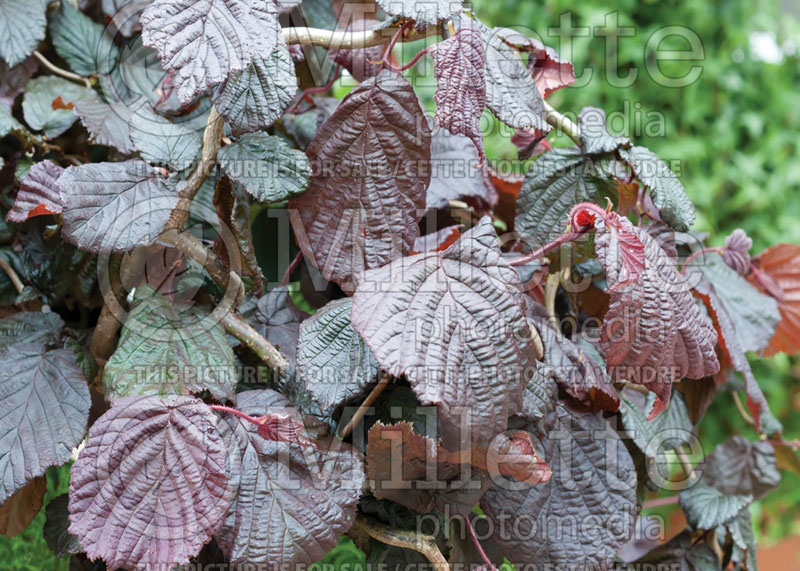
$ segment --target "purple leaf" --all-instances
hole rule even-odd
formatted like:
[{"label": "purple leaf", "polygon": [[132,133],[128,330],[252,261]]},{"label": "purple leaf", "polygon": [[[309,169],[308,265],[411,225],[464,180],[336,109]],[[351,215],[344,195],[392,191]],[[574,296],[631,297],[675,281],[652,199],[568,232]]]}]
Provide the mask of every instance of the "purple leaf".
[{"label": "purple leaf", "polygon": [[503,41],[519,50],[530,54],[528,65],[531,71],[531,75],[540,93],[545,98],[555,91],[573,84],[576,80],[572,63],[561,59],[556,51],[535,38],[529,38],[515,31],[501,28],[503,35]]},{"label": "purple leaf", "polygon": [[461,2],[457,0],[377,0],[377,4],[389,15],[415,20],[418,29],[432,25],[436,25],[439,21],[449,19],[461,12],[462,8]]},{"label": "purple leaf", "polygon": [[723,252],[723,257],[726,264],[732,268],[741,276],[746,276],[750,270],[750,256],[749,252],[752,247],[752,239],[748,237],[745,231],[740,228],[736,228],[725,240],[725,248]]},{"label": "purple leaf", "polygon": [[506,428],[507,418],[520,410],[526,367],[534,367],[530,330],[524,315],[525,303],[517,273],[502,257],[490,219],[486,217],[444,252],[430,252],[400,259],[387,266],[366,272],[353,297],[352,324],[362,336],[383,369],[395,376],[406,375],[422,405],[439,406],[443,441],[450,450],[469,448],[474,442],[487,442]]},{"label": "purple leaf", "polygon": [[429,184],[430,130],[412,86],[399,74],[385,70],[354,89],[319,129],[307,150],[314,174],[309,188],[302,196],[290,200],[294,232],[303,253],[321,269],[326,278],[337,282],[346,289],[352,289],[354,277],[364,270],[379,267],[410,251],[417,233],[417,223],[425,209],[425,190]]},{"label": "purple leaf", "polygon": [[[269,564],[290,568],[315,562],[337,545],[337,539],[352,526],[364,479],[363,466],[360,456],[347,445],[334,439],[329,447],[311,448],[263,439],[252,424],[236,416],[223,414],[219,429],[228,448],[228,468],[235,495],[216,539],[232,563]],[[243,412],[255,416],[291,411],[289,401],[272,390],[243,391],[238,397],[238,407]]]},{"label": "purple leaf", "polygon": [[451,133],[464,135],[472,140],[478,152],[481,165],[486,159],[480,123],[480,119],[486,102],[486,84],[484,76],[484,48],[481,35],[476,27],[466,26],[460,28],[455,35],[431,47],[429,52],[433,60],[433,73],[438,85],[433,98],[436,104],[435,125],[448,129]]},{"label": "purple leaf", "polygon": [[[555,425],[541,443],[543,455],[554,475],[547,483],[521,486],[504,481],[494,482],[479,503],[486,515],[494,524],[494,540],[500,543],[506,558],[514,565],[535,562],[542,568],[600,569],[609,567],[618,549],[632,536],[636,509],[636,473],[632,459],[621,439],[600,415],[573,412],[559,403]],[[562,522],[576,522],[570,525],[560,525]]]},{"label": "purple leaf", "polygon": [[599,261],[604,267],[609,285],[610,305],[604,320],[601,343],[612,379],[643,385],[656,394],[657,398],[650,415],[651,420],[665,409],[669,402],[672,383],[686,377],[697,379],[714,374],[720,369],[714,349],[717,337],[710,320],[700,311],[685,281],[677,271],[675,262],[645,230],[634,227],[628,220],[611,212],[597,220],[595,245]]},{"label": "purple leaf", "polygon": [[7,213],[6,220],[20,223],[34,216],[53,214],[58,214],[62,211],[60,191],[57,181],[64,169],[48,159],[34,165],[22,181],[20,188],[15,200],[13,208]]},{"label": "purple leaf", "polygon": [[48,351],[39,342],[11,345],[0,354],[0,408],[3,412],[0,423],[0,505],[31,479],[44,474],[48,467],[61,465],[68,461],[73,448],[78,445],[85,433],[90,404],[89,390],[82,372],[77,365],[74,354],[68,348]]},{"label": "purple leaf", "polygon": [[227,452],[223,439],[217,432],[218,419],[207,405],[194,398],[182,396],[165,398],[152,396],[123,398],[112,402],[111,409],[98,419],[91,428],[88,442],[72,467],[69,496],[70,525],[69,533],[75,535],[91,560],[101,556],[110,568],[143,566],[165,568],[188,562],[220,527],[231,500],[231,489],[226,471]]},{"label": "purple leaf", "polygon": [[255,55],[268,58],[278,44],[281,32],[277,17],[277,8],[273,0],[155,0],[141,15],[143,44],[156,48],[160,56],[164,70],[173,73],[178,96],[182,104],[190,103],[194,97],[225,81],[234,72],[243,71]]},{"label": "purple leaf", "polygon": [[[382,59],[385,46],[379,45],[361,49],[331,49],[328,54],[331,59],[349,72],[357,82],[362,82],[378,74],[381,69],[380,60]],[[354,20],[350,22],[344,31],[347,33],[360,32],[372,29],[380,23],[370,18]]]},{"label": "purple leaf", "polygon": [[166,225],[173,209],[178,205],[178,193],[172,181],[161,177],[157,171],[138,158],[122,162],[89,164],[67,168],[58,180],[63,207],[63,220],[62,237],[79,248],[94,253],[123,252],[141,245],[148,245],[155,241]]}]

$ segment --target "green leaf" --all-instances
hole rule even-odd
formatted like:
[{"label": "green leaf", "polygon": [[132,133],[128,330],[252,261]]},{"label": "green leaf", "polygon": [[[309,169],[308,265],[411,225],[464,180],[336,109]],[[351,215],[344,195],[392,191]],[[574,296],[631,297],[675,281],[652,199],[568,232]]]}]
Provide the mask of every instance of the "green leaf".
[{"label": "green leaf", "polygon": [[268,203],[280,201],[303,193],[308,187],[311,177],[311,168],[305,154],[289,147],[283,139],[262,133],[244,134],[236,143],[224,147],[219,154],[220,165],[227,175],[243,185],[248,192],[259,201]]},{"label": "green leaf", "polygon": [[741,510],[750,504],[753,499],[752,495],[725,494],[719,490],[701,481],[697,483],[692,487],[681,491],[679,495],[679,502],[686,516],[687,522],[695,529],[709,530],[728,522],[735,518]]},{"label": "green leaf", "polygon": [[565,231],[569,211],[576,204],[583,201],[600,202],[601,194],[593,178],[598,175],[591,160],[586,157],[577,149],[553,149],[545,154],[531,165],[523,183],[517,200],[515,229],[521,233],[529,248],[534,249],[548,242]]},{"label": "green leaf", "polygon": [[0,56],[11,68],[21,62],[35,50],[37,46],[45,37],[46,19],[44,0],[0,0]]},{"label": "green leaf", "polygon": [[92,20],[66,1],[61,3],[59,11],[53,16],[50,27],[53,44],[59,56],[66,60],[72,70],[79,75],[86,76],[109,73],[112,67],[118,60],[118,50],[109,36],[104,33],[104,27]]},{"label": "green leaf", "polygon": [[53,138],[65,132],[78,118],[76,114],[72,108],[63,108],[72,106],[81,101],[98,101],[97,94],[93,91],[62,78],[53,76],[40,76],[30,81],[23,98],[22,106],[24,119],[33,130],[42,131],[46,137]]},{"label": "green leaf", "polygon": [[[714,254],[703,257],[703,263],[697,267],[712,284],[718,300],[729,314],[733,322],[742,350],[758,352],[766,347],[774,334],[781,317],[776,300],[771,296],[763,294],[724,262],[721,256]],[[687,271],[695,270],[694,266]]]},{"label": "green leaf", "polygon": [[4,318],[0,320],[0,351],[13,344],[26,343],[38,343],[54,345],[59,342],[62,329],[64,328],[64,322],[58,314],[51,312],[20,312]]},{"label": "green leaf", "polygon": [[167,165],[176,170],[180,171],[195,164],[201,152],[202,146],[202,134],[179,123],[175,123],[150,110],[149,106],[143,105],[132,115],[130,123],[130,136],[135,147],[144,159],[150,163]]},{"label": "green leaf", "polygon": [[280,45],[267,57],[256,54],[251,62],[243,71],[233,73],[226,82],[212,90],[212,98],[218,111],[223,115],[235,134],[255,131],[266,128],[273,124],[293,101],[297,91],[297,80],[293,63],[288,49],[284,45]]},{"label": "green leaf", "polygon": [[375,380],[379,372],[379,365],[369,349],[351,324],[350,317],[352,306],[352,298],[343,298],[329,303],[319,310],[312,316],[301,323],[297,357],[300,378],[307,390],[324,411],[339,405],[363,391],[369,384]]},{"label": "green leaf", "polygon": [[236,380],[235,359],[224,330],[211,316],[197,309],[173,307],[164,297],[148,288],[139,288],[139,299],[125,322],[117,348],[106,365],[103,378],[106,398],[113,399],[129,396],[162,395],[182,395],[209,390],[215,398],[234,400]]},{"label": "green leaf", "polygon": [[645,147],[635,146],[620,151],[620,156],[630,167],[638,179],[649,189],[651,198],[663,221],[668,223],[674,229],[683,232],[688,231],[694,222],[696,217],[695,208],[685,191],[680,181],[663,161],[654,153]]},{"label": "green leaf", "polygon": [[648,460],[655,461],[664,450],[672,450],[689,441],[690,436],[693,432],[693,427],[683,395],[678,391],[673,391],[669,404],[666,410],[652,420],[647,420],[656,397],[655,393],[650,393],[646,396],[639,392],[626,387],[622,392],[621,406],[622,420],[624,427],[637,447],[643,452]]}]

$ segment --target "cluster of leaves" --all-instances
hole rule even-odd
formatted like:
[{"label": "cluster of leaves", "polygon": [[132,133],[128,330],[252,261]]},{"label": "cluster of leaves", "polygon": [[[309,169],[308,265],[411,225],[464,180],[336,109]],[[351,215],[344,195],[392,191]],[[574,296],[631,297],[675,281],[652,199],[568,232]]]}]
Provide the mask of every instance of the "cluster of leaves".
[{"label": "cluster of leaves", "polygon": [[[72,460],[69,493],[48,503],[45,537],[56,555],[103,561],[112,568],[173,567],[193,560],[289,566],[317,561],[347,532],[379,562],[413,561],[420,541],[403,540],[427,513],[444,523],[435,536],[451,563],[599,567],[613,563],[675,562],[693,569],[754,568],[754,541],[747,506],[779,483],[778,466],[799,471],[744,355],[749,351],[796,353],[798,346],[800,247],[783,243],[751,259],[747,235],[734,233],[723,248],[707,249],[690,231],[696,213],[679,180],[653,152],[608,132],[602,110],[586,107],[574,127],[545,105],[545,97],[574,81],[571,65],[541,43],[505,28],[489,28],[455,2],[384,2],[356,22],[323,1],[155,0],[78,8],[0,0],[6,24],[0,31],[3,85],[0,120],[4,162],[3,317],[0,322],[1,525],[5,535],[17,533],[42,507],[44,471]],[[710,453],[679,497],[690,527],[672,541],[645,553],[626,551],[646,496],[659,490],[658,465],[666,450],[681,456],[701,416],[735,371],[740,374],[755,428],[769,443],[735,437]],[[341,103],[298,88],[298,79],[312,70],[314,51],[286,45],[304,38],[278,19],[324,20],[353,37],[351,48],[330,44],[327,56],[360,82]],[[431,30],[444,37],[414,58],[430,54],[437,84],[433,122],[425,116],[413,87],[388,53],[354,41],[384,33],[391,44]],[[267,206],[288,207],[299,257],[286,268],[283,285],[266,288],[250,217]],[[507,180],[490,168],[479,124],[484,107],[517,132],[521,158],[540,154],[523,180]],[[296,307],[287,284],[299,263],[304,286],[316,282],[310,314]],[[553,125],[568,132],[576,146],[557,150],[543,142]],[[494,531],[479,541],[474,531],[476,510]],[[45,53],[72,69],[66,72],[37,51],[50,28]],[[447,534],[458,519],[470,534]],[[576,289],[568,276],[582,275],[586,288]]]}]

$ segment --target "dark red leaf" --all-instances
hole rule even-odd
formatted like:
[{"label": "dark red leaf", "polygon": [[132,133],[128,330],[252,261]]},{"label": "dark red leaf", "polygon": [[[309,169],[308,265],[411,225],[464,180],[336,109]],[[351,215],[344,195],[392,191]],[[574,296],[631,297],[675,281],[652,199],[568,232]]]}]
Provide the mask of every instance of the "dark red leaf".
[{"label": "dark red leaf", "polygon": [[[770,356],[782,351],[792,356],[800,350],[800,246],[792,244],[779,244],[764,251],[758,256],[757,264],[760,274],[752,273],[748,279],[757,286],[773,295],[778,300],[781,319],[771,340],[769,346],[765,349],[764,354]],[[776,285],[769,289],[764,277]],[[779,291],[780,295],[773,291],[776,287]]]},{"label": "dark red leaf", "polygon": [[483,41],[480,31],[470,24],[462,27],[452,36],[430,48],[429,52],[433,59],[433,73],[438,85],[433,98],[436,104],[435,120],[437,125],[448,129],[451,133],[465,135],[471,139],[477,148],[481,164],[485,161],[483,137],[480,127],[480,119],[486,103],[486,83],[484,75],[484,65],[485,61]]},{"label": "dark red leaf", "polygon": [[439,407],[444,445],[453,450],[469,448],[476,442],[487,442],[506,428],[508,417],[520,410],[526,367],[534,366],[529,327],[524,316],[525,303],[518,276],[503,258],[497,244],[496,233],[488,217],[484,218],[444,252],[430,252],[400,259],[385,267],[366,272],[353,297],[352,324],[365,340],[381,367],[396,377],[406,375],[419,399],[425,405],[435,404]]},{"label": "dark red leaf", "polygon": [[7,221],[22,222],[37,215],[57,214],[62,212],[60,190],[57,181],[64,169],[49,160],[45,160],[32,166],[22,182],[13,207],[6,216]]},{"label": "dark red leaf", "polygon": [[612,212],[598,218],[595,242],[598,259],[605,269],[611,298],[609,309],[604,320],[601,342],[611,376],[616,381],[625,381],[643,385],[657,395],[650,417],[654,417],[664,410],[669,402],[672,383],[686,377],[697,379],[716,373],[720,367],[714,351],[717,337],[711,322],[699,309],[685,281],[676,269],[675,262],[647,232],[634,226],[626,219]]},{"label": "dark red leaf", "polygon": [[325,276],[346,288],[353,288],[353,278],[364,270],[379,267],[410,251],[417,233],[417,223],[425,209],[425,190],[429,184],[430,130],[412,86],[399,74],[385,70],[354,89],[317,132],[307,150],[315,174],[306,193],[290,201],[293,230],[303,253],[319,267]]},{"label": "dark red leaf", "polygon": [[510,45],[530,54],[528,65],[535,83],[544,98],[558,90],[573,84],[576,80],[572,63],[561,59],[556,51],[535,38],[530,38],[511,30],[503,30],[507,32],[502,39]]}]

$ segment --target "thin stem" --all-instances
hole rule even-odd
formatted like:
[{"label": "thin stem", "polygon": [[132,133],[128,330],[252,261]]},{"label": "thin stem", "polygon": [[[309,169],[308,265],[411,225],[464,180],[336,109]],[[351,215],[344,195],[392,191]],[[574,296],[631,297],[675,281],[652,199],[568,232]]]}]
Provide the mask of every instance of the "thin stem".
[{"label": "thin stem", "polygon": [[422,57],[428,53],[429,49],[426,47],[419,51],[407,64],[400,66],[396,66],[388,60],[384,60],[384,65],[390,69],[396,72],[402,72],[407,70],[414,66]]},{"label": "thin stem", "polygon": [[545,100],[544,104],[545,110],[545,118],[548,124],[558,129],[575,142],[579,146],[583,145],[580,136],[580,130],[577,124],[559,112],[548,103]]},{"label": "thin stem", "polygon": [[[334,31],[314,28],[298,27],[292,27],[282,29],[287,44],[297,44],[318,46],[330,49],[356,49],[386,44],[390,42],[396,30],[392,28],[387,28],[380,30],[368,30],[360,32],[349,30]],[[402,43],[421,39],[438,35],[439,31],[437,26],[430,26],[419,32],[412,28],[408,34],[400,37],[397,41]]]},{"label": "thin stem", "polygon": [[746,422],[751,426],[755,426],[756,424],[752,416],[748,412],[744,406],[739,395],[737,391],[733,391],[732,394],[734,402],[739,413]]},{"label": "thin stem", "polygon": [[657,498],[646,501],[642,503],[642,509],[646,509],[660,507],[664,506],[677,504],[679,500],[679,496],[675,495],[676,496],[672,496],[664,498]]},{"label": "thin stem", "polygon": [[213,105],[210,110],[203,136],[203,143],[201,159],[197,166],[188,178],[185,186],[180,190],[178,204],[172,212],[165,229],[182,229],[188,219],[192,200],[214,167],[218,153],[221,147],[221,143],[224,127],[224,119]]},{"label": "thin stem", "polygon": [[692,262],[697,258],[702,255],[709,253],[714,253],[722,255],[724,248],[722,247],[712,247],[708,248],[704,248],[690,255],[684,262],[680,273],[684,276],[686,271]]},{"label": "thin stem", "polygon": [[339,437],[342,439],[346,438],[352,432],[355,427],[363,418],[369,408],[388,385],[391,378],[390,374],[384,374],[376,386],[372,390],[359,407],[341,432]]},{"label": "thin stem", "polygon": [[486,564],[491,571],[497,571],[496,567],[495,567],[486,554],[478,538],[469,516],[464,518],[468,529],[470,533],[472,540],[482,559]]},{"label": "thin stem", "polygon": [[513,266],[523,265],[541,257],[564,244],[575,240],[590,230],[590,227],[581,227],[577,232],[568,232],[560,236],[550,243],[524,256],[510,260],[509,264]]},{"label": "thin stem", "polygon": [[302,251],[297,253],[297,254],[285,271],[281,281],[281,286],[287,286],[290,280],[291,276],[293,272],[299,264],[303,257]]},{"label": "thin stem", "polygon": [[20,295],[24,290],[24,285],[16,272],[10,264],[4,259],[0,257],[0,267],[7,275],[17,291]]},{"label": "thin stem", "polygon": [[408,27],[412,24],[410,20],[402,24],[398,29],[396,33],[393,35],[391,40],[384,50],[382,56],[382,62],[389,61],[393,50],[398,40],[403,34]]},{"label": "thin stem", "polygon": [[89,79],[58,67],[51,62],[42,54],[38,50],[34,50],[33,55],[50,71],[67,79],[84,84],[86,87],[91,89],[92,85]]},{"label": "thin stem", "polygon": [[380,522],[362,515],[357,515],[353,525],[353,530],[362,532],[379,541],[388,545],[414,550],[426,557],[433,566],[435,571],[445,571],[450,567],[438,547],[435,537],[417,532],[393,528]]},{"label": "thin stem", "polygon": [[317,93],[324,93],[328,92],[339,77],[342,67],[338,63],[331,78],[324,86],[318,87],[313,87],[306,89],[299,94],[291,106],[287,108],[286,113],[296,113],[298,107],[304,100],[307,95],[311,95]]},{"label": "thin stem", "polygon": [[209,405],[209,408],[221,412],[226,412],[232,414],[241,418],[257,426],[261,424],[257,419],[245,413],[234,408],[221,405]]}]

